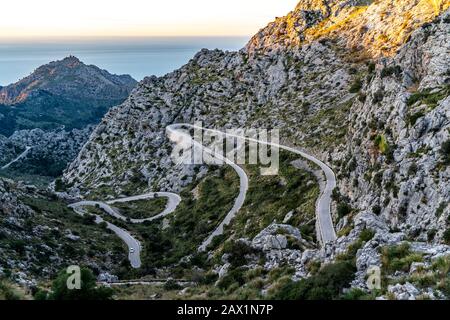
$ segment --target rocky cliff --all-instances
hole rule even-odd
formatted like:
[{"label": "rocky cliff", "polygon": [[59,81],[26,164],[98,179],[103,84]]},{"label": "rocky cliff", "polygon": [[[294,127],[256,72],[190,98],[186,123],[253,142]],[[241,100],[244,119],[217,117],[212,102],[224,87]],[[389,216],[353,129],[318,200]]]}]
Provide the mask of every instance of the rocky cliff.
[{"label": "rocky cliff", "polygon": [[407,1],[403,0],[389,1],[357,0],[342,1],[338,0],[302,0],[293,11],[284,17],[278,18],[254,36],[247,46],[247,50],[251,53],[258,52],[264,52],[302,45],[324,37],[335,40],[350,51],[356,51],[371,57],[377,57],[395,54],[398,48],[404,44],[416,28],[436,18],[439,14],[447,9],[450,5],[449,1],[443,0],[421,0]]},{"label": "rocky cliff", "polygon": [[25,181],[29,180],[36,184],[36,179],[45,181],[52,180],[61,175],[67,164],[74,160],[81,149],[88,139],[93,129],[93,125],[82,129],[73,129],[72,131],[58,130],[45,131],[41,129],[25,130],[16,131],[13,135],[8,138],[3,138],[0,148],[2,152],[2,156],[0,156],[0,164],[4,165],[11,162],[19,156],[28,148],[30,148],[26,155],[10,165],[9,167],[2,170],[2,174],[8,176]]}]

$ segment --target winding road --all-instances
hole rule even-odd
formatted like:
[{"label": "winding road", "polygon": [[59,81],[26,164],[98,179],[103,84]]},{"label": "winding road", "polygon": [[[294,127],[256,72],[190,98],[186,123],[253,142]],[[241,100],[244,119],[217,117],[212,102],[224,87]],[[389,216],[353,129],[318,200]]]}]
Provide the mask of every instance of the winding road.
[{"label": "winding road", "polygon": [[24,152],[23,152],[16,158],[7,164],[1,167],[0,169],[3,170],[7,169],[8,168],[13,164],[23,158],[27,155],[30,149],[32,149],[32,147],[27,146]]},{"label": "winding road", "polygon": [[[190,142],[196,147],[201,148],[212,155],[212,150],[198,143],[188,134],[179,130],[182,128],[197,129],[217,134],[246,140],[275,147],[297,154],[319,166],[324,173],[326,180],[326,185],[316,203],[316,213],[318,221],[318,232],[322,246],[337,239],[331,215],[331,197],[333,189],[336,187],[336,178],[332,169],[323,162],[316,158],[298,149],[291,147],[234,134],[224,132],[212,129],[208,129],[189,124],[174,124],[167,127],[166,131],[169,137],[173,142],[186,144]],[[224,226],[228,225],[242,206],[245,200],[246,193],[248,189],[248,178],[245,171],[227,158],[220,155],[214,155],[219,159],[223,160],[232,167],[239,174],[241,185],[240,192],[234,206],[227,215],[223,222],[216,229],[202,244],[199,248],[199,251],[204,251],[211,242],[214,237],[223,234],[223,230]]]},{"label": "winding road", "polygon": [[[206,129],[195,125],[187,124],[174,124],[166,127],[166,132],[170,140],[175,143],[189,147],[199,148],[213,157],[229,165],[235,170],[239,177],[240,181],[240,187],[239,194],[233,206],[224,219],[219,225],[199,247],[197,251],[205,251],[207,247],[215,237],[223,234],[225,226],[229,224],[244,204],[249,182],[248,176],[242,168],[228,158],[216,153],[193,139],[191,135],[181,128],[198,129],[224,136],[228,136],[271,146],[297,154],[306,159],[318,165],[325,175],[326,183],[316,204],[316,212],[318,233],[322,246],[337,239],[331,215],[331,197],[333,189],[336,187],[336,178],[332,169],[323,162],[316,158],[298,149],[291,147],[234,134],[224,132],[212,129]],[[162,192],[156,192],[104,202],[98,201],[83,201],[69,205],[77,213],[83,215],[86,213],[82,208],[86,206],[98,206],[110,215],[123,221],[134,223],[142,223],[148,221],[153,221],[166,216],[174,212],[181,201],[180,196],[174,193]],[[145,219],[129,219],[110,206],[116,203],[121,203],[142,200],[151,199],[156,196],[163,197],[167,197],[169,200],[165,210],[161,214]],[[141,265],[140,254],[142,248],[140,242],[136,239],[127,231],[103,220],[100,216],[96,215],[96,223],[106,222],[107,228],[113,231],[126,243],[129,248],[129,260],[133,268],[140,268]]]},{"label": "winding road", "polygon": [[[157,192],[155,193],[149,193],[141,195],[118,199],[106,202],[94,201],[82,201],[69,205],[75,212],[81,215],[85,214],[83,207],[88,206],[97,206],[104,210],[105,212],[114,217],[123,221],[134,223],[142,223],[148,221],[153,221],[163,217],[175,211],[178,205],[181,201],[181,197],[177,194],[165,192]],[[123,203],[141,200],[153,199],[155,196],[168,198],[168,202],[164,211],[156,216],[144,219],[128,219],[110,206],[116,203]],[[111,230],[120,238],[125,242],[129,249],[129,260],[133,268],[140,268],[141,264],[140,254],[142,249],[140,242],[136,239],[127,231],[105,220],[100,215],[95,215],[96,219],[96,223],[106,222],[107,228]]]},{"label": "winding road", "polygon": [[[186,124],[174,124],[166,127],[166,132],[170,140],[178,144],[186,144],[186,146],[191,146],[196,147],[206,152],[217,159],[220,160],[229,165],[235,170],[239,177],[240,181],[240,188],[239,193],[232,208],[227,214],[224,219],[219,225],[201,245],[198,249],[199,252],[205,251],[207,247],[212,241],[214,237],[221,235],[224,231],[224,227],[229,224],[244,204],[249,182],[246,172],[236,164],[227,158],[219,154],[214,153],[214,151],[204,146],[196,141],[188,134],[179,130],[183,127],[203,129],[197,126]],[[222,132],[214,130],[208,130],[218,133],[223,134]]]}]

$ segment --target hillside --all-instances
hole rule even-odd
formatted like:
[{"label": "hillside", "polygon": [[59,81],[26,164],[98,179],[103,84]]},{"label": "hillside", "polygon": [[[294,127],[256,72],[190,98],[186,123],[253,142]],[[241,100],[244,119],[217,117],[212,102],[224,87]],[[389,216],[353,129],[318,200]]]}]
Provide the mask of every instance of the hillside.
[{"label": "hillside", "polygon": [[112,235],[97,227],[89,217],[83,218],[66,208],[65,204],[50,193],[43,191],[39,191],[34,187],[0,178],[0,278],[7,277],[25,287],[36,288],[37,281],[47,281],[63,268],[71,264],[85,264],[98,273],[104,270],[114,270],[119,271],[122,261],[126,259],[121,242]]},{"label": "hillside", "polygon": [[[146,279],[183,279],[196,284],[184,290],[172,282],[156,288],[137,286],[118,290],[119,298],[141,294],[143,298],[328,299],[450,299],[448,273],[450,262],[450,70],[450,1],[356,1],[301,1],[292,12],[263,28],[239,53],[204,49],[183,67],[162,77],[149,77],[141,81],[124,103],[111,109],[96,128],[74,162],[66,170],[59,186],[73,196],[102,201],[157,191],[170,191],[180,194],[182,202],[170,216],[141,224],[119,223],[142,242],[142,266],[131,274]],[[193,123],[200,120],[206,128],[279,128],[283,145],[299,148],[327,164],[336,173],[337,187],[333,192],[331,209],[338,240],[320,243],[316,205],[324,181],[315,165],[290,152],[280,152],[280,175],[261,176],[257,165],[241,165],[249,181],[245,200],[232,222],[207,246],[205,254],[198,251],[199,246],[224,219],[238,193],[240,179],[230,166],[174,165],[170,156],[174,146],[166,134],[166,128],[175,123]],[[371,291],[366,281],[368,271],[375,266],[381,269],[381,288]],[[94,212],[114,221],[98,208]]]}]

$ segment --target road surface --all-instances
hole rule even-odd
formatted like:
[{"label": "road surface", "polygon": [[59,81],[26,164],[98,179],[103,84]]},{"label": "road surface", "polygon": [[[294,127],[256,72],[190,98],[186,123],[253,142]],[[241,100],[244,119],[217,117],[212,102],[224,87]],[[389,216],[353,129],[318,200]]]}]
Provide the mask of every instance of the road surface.
[{"label": "road surface", "polygon": [[[133,280],[123,281],[111,282],[103,281],[97,283],[101,285],[112,286],[129,286],[133,285],[152,286],[159,286],[163,285],[167,283],[168,279],[157,279],[155,280],[148,280],[150,281],[142,280]],[[191,281],[181,280],[171,280],[173,281],[179,285],[184,286],[191,286],[195,285],[195,283]]]},{"label": "road surface", "polygon": [[[165,192],[156,192],[154,193],[149,193],[141,195],[118,199],[105,202],[97,201],[82,201],[74,204],[80,206],[98,206],[110,215],[116,218],[126,222],[130,222],[136,224],[143,223],[147,221],[153,221],[166,216],[175,211],[175,210],[181,201],[181,197],[177,194]],[[110,206],[116,203],[123,203],[142,200],[154,199],[156,194],[157,197],[163,197],[168,198],[168,202],[164,211],[157,215],[152,217],[140,219],[130,219],[119,212]]]},{"label": "road surface", "polygon": [[[140,242],[136,239],[127,231],[123,229],[118,227],[111,223],[103,220],[103,218],[98,215],[95,215],[97,224],[104,222],[107,224],[107,228],[111,230],[121,239],[125,242],[129,249],[129,256],[128,256],[130,263],[133,268],[140,268],[141,264],[140,255],[141,250],[141,246]],[[85,204],[76,203],[68,206],[71,208],[77,213],[81,215],[87,214],[83,209],[83,206],[89,206],[89,204]]]},{"label": "road surface", "polygon": [[[169,214],[173,212],[181,201],[181,198],[176,194],[164,192],[157,192],[155,193],[151,193],[109,201],[106,203],[98,201],[83,201],[69,205],[74,211],[81,215],[86,213],[82,208],[86,206],[98,206],[112,216],[121,220],[133,223],[142,223],[146,221],[153,221]],[[155,194],[159,197],[167,197],[169,200],[165,209],[161,214],[145,219],[128,219],[109,206],[115,203],[122,203],[141,200],[151,199],[155,198]],[[131,265],[134,268],[140,268],[141,264],[140,254],[142,249],[140,242],[136,239],[127,231],[118,227],[111,223],[103,219],[99,215],[95,215],[96,219],[96,223],[106,222],[107,228],[111,230],[120,238],[125,242],[128,247],[129,255],[128,257]]]},{"label": "road surface", "polygon": [[1,170],[4,170],[8,168],[13,164],[26,156],[30,149],[32,149],[32,147],[27,146],[25,151],[20,154],[19,156],[7,164],[1,167]]}]

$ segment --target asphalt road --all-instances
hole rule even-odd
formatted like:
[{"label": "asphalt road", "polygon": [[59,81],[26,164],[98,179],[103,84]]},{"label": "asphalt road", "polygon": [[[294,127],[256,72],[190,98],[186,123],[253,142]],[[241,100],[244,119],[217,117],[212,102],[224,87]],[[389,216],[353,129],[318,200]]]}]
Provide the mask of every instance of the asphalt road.
[{"label": "asphalt road", "polygon": [[[106,203],[98,201],[83,201],[69,205],[74,211],[81,215],[86,214],[82,207],[89,206],[98,206],[107,213],[116,218],[128,222],[126,217],[122,215],[109,206],[115,203],[122,203],[140,200],[152,199],[156,195],[159,197],[167,197],[169,200],[165,210],[161,214],[145,219],[130,219],[129,222],[134,223],[142,223],[146,221],[153,221],[169,214],[173,212],[181,201],[181,199],[177,194],[162,192],[155,193],[151,193],[109,201]],[[120,238],[125,242],[129,249],[129,256],[128,256],[130,263],[133,268],[140,268],[141,264],[140,254],[142,249],[140,242],[131,235],[128,231],[116,226],[108,221],[104,221],[102,217],[96,215],[96,223],[106,222],[107,228],[111,230]]]},{"label": "asphalt road", "polygon": [[7,164],[2,167],[1,166],[1,170],[3,170],[8,168],[13,164],[26,156],[30,149],[32,149],[32,147],[29,147],[27,146],[25,151],[23,152],[16,158]]}]

